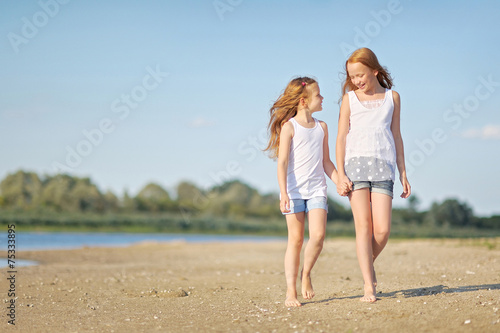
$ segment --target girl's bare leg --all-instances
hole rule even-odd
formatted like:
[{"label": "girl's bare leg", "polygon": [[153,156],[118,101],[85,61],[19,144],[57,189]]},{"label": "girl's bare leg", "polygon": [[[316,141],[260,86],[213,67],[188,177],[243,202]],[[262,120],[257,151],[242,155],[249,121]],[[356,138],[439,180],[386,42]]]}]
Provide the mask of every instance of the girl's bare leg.
[{"label": "girl's bare leg", "polygon": [[373,253],[372,245],[373,231],[372,219],[371,202],[369,189],[365,188],[363,189],[355,190],[349,196],[355,224],[356,240],[356,248],[357,256],[364,282],[364,296],[359,300],[366,302],[376,302],[376,288],[374,284]]},{"label": "girl's bare leg", "polygon": [[[387,244],[390,235],[392,212],[392,198],[387,195],[379,193],[371,193],[372,210],[373,232],[372,250],[373,252],[373,262],[377,258]],[[375,271],[373,271],[373,276],[375,287],[377,284]]]},{"label": "girl's bare leg", "polygon": [[289,307],[298,306],[302,304],[298,301],[297,296],[296,284],[300,262],[300,254],[304,238],[305,212],[285,215],[288,229],[288,242],[284,260],[285,272],[287,287],[285,306]]},{"label": "girl's bare leg", "polygon": [[309,239],[306,246],[304,254],[304,264],[301,276],[302,284],[302,295],[304,299],[312,299],[315,295],[311,280],[311,271],[319,256],[322,250],[326,231],[326,225],[327,211],[323,209],[313,209],[308,212],[309,232]]}]

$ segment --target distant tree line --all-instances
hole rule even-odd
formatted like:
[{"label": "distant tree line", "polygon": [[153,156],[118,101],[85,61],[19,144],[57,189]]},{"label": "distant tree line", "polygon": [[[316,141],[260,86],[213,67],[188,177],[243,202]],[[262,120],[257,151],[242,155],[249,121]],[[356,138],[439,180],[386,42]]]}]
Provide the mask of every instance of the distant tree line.
[{"label": "distant tree line", "polygon": [[[282,217],[279,208],[279,199],[277,194],[262,194],[250,186],[238,180],[229,181],[208,190],[201,189],[191,182],[183,181],[178,184],[173,195],[158,184],[152,183],[146,184],[134,197],[125,191],[121,197],[110,191],[103,192],[88,178],[82,178],[64,174],[40,177],[37,173],[22,171],[7,175],[0,183],[0,210],[35,211],[58,213],[161,213],[167,212],[193,216],[206,216],[236,218],[243,218],[248,217],[255,218]],[[330,199],[329,204],[329,220],[351,220],[350,210]]]},{"label": "distant tree line", "polygon": [[[153,214],[165,213],[192,218],[208,217],[232,219],[270,219],[282,218],[279,208],[279,199],[277,194],[262,194],[257,190],[238,180],[229,181],[206,190],[201,189],[191,182],[184,181],[179,183],[172,195],[160,185],[153,183],[146,184],[134,197],[125,191],[120,197],[109,190],[103,193],[89,178],[81,178],[66,174],[40,176],[35,173],[20,170],[5,177],[0,183],[0,212],[35,212],[57,214],[117,214],[135,216],[142,213]],[[471,207],[455,198],[447,199],[440,203],[434,202],[428,211],[418,211],[419,199],[414,195],[409,199],[407,208],[394,208],[393,213],[393,224],[409,224],[417,226],[456,228],[457,227],[471,227],[485,229],[500,229],[500,214],[489,217],[476,217]],[[352,222],[351,210],[328,197],[328,222]]]}]

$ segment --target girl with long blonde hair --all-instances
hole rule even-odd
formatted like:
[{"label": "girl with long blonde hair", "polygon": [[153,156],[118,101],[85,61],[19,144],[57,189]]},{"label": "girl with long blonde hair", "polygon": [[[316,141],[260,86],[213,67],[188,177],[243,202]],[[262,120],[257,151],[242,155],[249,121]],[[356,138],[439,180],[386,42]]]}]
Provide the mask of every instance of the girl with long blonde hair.
[{"label": "girl with long blonde hair", "polygon": [[[311,271],[322,249],[326,230],[327,206],[327,188],[325,174],[336,184],[338,179],[337,171],[329,155],[327,124],[312,117],[313,113],[321,111],[323,98],[316,80],[308,77],[299,77],[290,81],[284,91],[270,109],[270,120],[268,128],[270,133],[270,139],[266,150],[270,151],[270,157],[277,159],[278,167],[278,181],[280,189],[280,209],[286,218],[288,233],[288,240],[284,263],[287,287],[285,307],[302,306],[297,297],[296,283],[300,262],[300,253],[303,245],[306,214],[309,222],[309,240],[305,248],[303,268],[301,272],[302,290],[302,297],[309,300],[315,296],[311,280]],[[339,190],[342,195],[347,194]]]}]

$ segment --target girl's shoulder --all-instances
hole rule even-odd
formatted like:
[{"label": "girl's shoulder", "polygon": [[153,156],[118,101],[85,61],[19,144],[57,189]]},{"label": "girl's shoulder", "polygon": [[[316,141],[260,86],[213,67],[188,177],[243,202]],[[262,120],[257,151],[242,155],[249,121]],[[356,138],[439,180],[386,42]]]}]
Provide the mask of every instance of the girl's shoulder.
[{"label": "girl's shoulder", "polygon": [[283,124],[282,129],[289,128],[293,129],[294,125],[293,124],[294,119],[292,118],[291,118]]},{"label": "girl's shoulder", "polygon": [[394,90],[391,90],[393,99],[395,102],[399,103],[400,99],[400,97],[399,93]]},{"label": "girl's shoulder", "polygon": [[342,104],[346,103],[349,104],[349,100],[352,95],[353,93],[354,95],[354,91],[352,90],[350,91],[349,91],[343,95],[342,100]]},{"label": "girl's shoulder", "polygon": [[317,120],[319,124],[324,131],[327,131],[328,130],[328,126],[327,126],[326,122],[319,120]]},{"label": "girl's shoulder", "polygon": [[327,124],[323,121],[313,117],[314,121],[320,125],[323,126],[324,126]]},{"label": "girl's shoulder", "polygon": [[281,134],[289,134],[293,136],[294,134],[294,127],[292,121],[293,118],[291,118],[291,119],[284,123],[281,130]]},{"label": "girl's shoulder", "polygon": [[348,91],[346,94],[345,92],[344,98],[349,98],[349,96],[356,96],[356,94],[355,90],[352,90]]},{"label": "girl's shoulder", "polygon": [[339,111],[341,115],[344,114],[349,115],[350,113],[350,96],[351,92],[347,92],[349,93],[345,93],[342,99],[340,106],[340,111]]},{"label": "girl's shoulder", "polygon": [[315,118],[313,118],[316,122],[323,126],[323,125],[327,125],[325,124],[327,123],[319,119]]}]

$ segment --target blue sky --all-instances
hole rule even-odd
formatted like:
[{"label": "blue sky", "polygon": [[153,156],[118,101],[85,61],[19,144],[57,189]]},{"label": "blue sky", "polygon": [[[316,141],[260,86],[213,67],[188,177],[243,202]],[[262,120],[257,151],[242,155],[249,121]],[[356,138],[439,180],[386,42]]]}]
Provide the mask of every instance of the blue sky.
[{"label": "blue sky", "polygon": [[[179,181],[189,180],[206,189],[231,178],[239,178],[263,192],[278,192],[275,163],[258,149],[265,146],[269,107],[295,75],[310,75],[318,79],[324,101],[324,110],[315,116],[328,123],[332,160],[334,156],[342,69],[349,52],[358,47],[369,46],[391,73],[402,100],[402,129],[410,183],[424,210],[433,202],[453,197],[468,203],[478,215],[498,214],[500,119],[500,49],[498,13],[500,6],[497,1],[333,1],[262,1],[237,0],[203,1],[137,1],[25,0],[0,2],[0,136],[0,178],[19,169],[51,175],[60,170],[79,176],[90,176],[103,191],[109,189],[120,195],[126,189],[133,195],[151,180],[173,192]],[[347,205],[348,199],[337,197],[333,183],[328,184],[332,197]],[[407,205],[402,199],[395,198],[395,206]],[[399,181],[395,191],[401,192]]]}]

